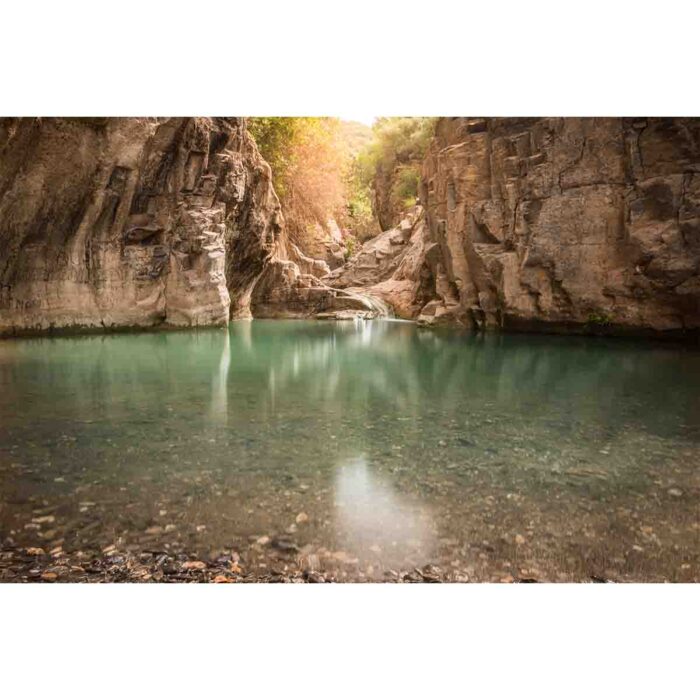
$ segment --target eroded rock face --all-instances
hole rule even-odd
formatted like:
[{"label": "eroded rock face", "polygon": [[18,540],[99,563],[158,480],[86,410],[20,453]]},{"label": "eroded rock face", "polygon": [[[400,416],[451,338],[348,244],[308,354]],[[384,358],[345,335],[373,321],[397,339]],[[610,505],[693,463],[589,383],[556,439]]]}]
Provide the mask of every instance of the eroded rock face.
[{"label": "eroded rock face", "polygon": [[312,274],[303,273],[296,262],[278,257],[270,262],[256,284],[252,294],[251,309],[253,316],[257,318],[289,318],[350,319],[356,317],[372,318],[381,315],[388,315],[389,311],[381,302],[365,294],[360,290],[343,290],[332,287]]},{"label": "eroded rock face", "polygon": [[382,314],[381,299],[403,318],[468,327],[621,333],[696,334],[700,328],[700,119],[532,118],[441,118],[423,167],[421,204],[394,228],[367,242],[347,265],[337,240],[324,261],[310,257],[289,243],[269,170],[240,118],[0,119],[0,334],[61,328],[213,325],[244,317],[324,317],[346,313]]},{"label": "eroded rock face", "polygon": [[427,253],[429,245],[422,207],[414,207],[396,227],[384,232],[364,243],[360,250],[342,267],[333,271],[321,280],[331,286],[356,292],[364,292],[387,303],[397,317],[408,319],[415,319],[422,309],[434,296],[434,283]]},{"label": "eroded rock face", "polygon": [[148,118],[42,119],[0,119],[0,333],[73,327],[197,326],[226,323],[230,317],[248,317],[252,289],[275,250],[283,224],[279,203],[271,185],[270,167],[263,161],[241,118]]},{"label": "eroded rock face", "polygon": [[419,314],[420,320],[430,323],[439,320],[469,326],[576,331],[590,329],[612,332],[688,333],[700,329],[700,119],[544,118],[441,119],[424,165],[421,197],[429,228],[424,254],[432,272],[434,298]]}]

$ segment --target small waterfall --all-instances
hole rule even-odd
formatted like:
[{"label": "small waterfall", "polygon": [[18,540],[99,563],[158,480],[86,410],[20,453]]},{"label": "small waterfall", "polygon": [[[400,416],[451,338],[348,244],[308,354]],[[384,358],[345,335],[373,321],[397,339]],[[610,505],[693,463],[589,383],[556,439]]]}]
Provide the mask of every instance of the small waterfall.
[{"label": "small waterfall", "polygon": [[[345,309],[340,308],[335,311],[329,311],[320,313],[315,316],[319,318],[351,319],[353,318],[362,320],[380,318],[393,318],[394,316],[391,306],[378,297],[353,288],[343,289],[338,289],[329,286],[325,288],[336,293],[336,301],[341,301],[345,300],[354,302],[354,304]],[[360,308],[357,307],[359,302]]]},{"label": "small waterfall", "polygon": [[367,294],[353,291],[351,292],[346,290],[346,293],[358,299],[371,311],[374,318],[388,318],[393,317],[393,312],[390,306],[380,298]]},{"label": "small waterfall", "polygon": [[382,299],[363,292],[359,292],[353,289],[344,289],[343,294],[359,301],[369,312],[364,318],[392,318],[394,314],[393,309]]}]

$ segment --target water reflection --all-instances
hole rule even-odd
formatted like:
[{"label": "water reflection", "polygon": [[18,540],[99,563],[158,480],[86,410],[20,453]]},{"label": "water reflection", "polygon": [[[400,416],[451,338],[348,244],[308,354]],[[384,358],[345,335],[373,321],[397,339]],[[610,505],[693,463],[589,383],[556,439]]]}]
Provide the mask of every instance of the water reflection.
[{"label": "water reflection", "polygon": [[[429,561],[473,569],[478,579],[517,565],[575,577],[595,564],[635,579],[694,578],[698,569],[698,499],[700,495],[700,353],[689,348],[636,342],[529,336],[477,336],[421,330],[410,324],[387,322],[348,323],[234,322],[226,333],[218,330],[0,342],[0,543],[9,538],[19,546],[39,546],[56,541],[80,551],[100,551],[118,538],[132,547],[190,548],[204,553],[234,547],[266,566],[275,553],[249,544],[262,537],[290,536],[299,549],[354,551],[381,566],[404,568]],[[31,522],[46,510],[56,518],[50,529]],[[299,512],[310,518],[294,530]]]},{"label": "water reflection", "polygon": [[389,482],[372,473],[366,457],[362,455],[357,457],[343,460],[335,466],[335,481],[334,524],[339,542],[350,551],[364,557],[378,556],[385,566],[415,566],[419,563],[430,560],[434,547],[434,536],[429,509],[409,503],[407,499],[399,496]]},{"label": "water reflection", "polygon": [[226,332],[222,333],[223,345],[218,370],[213,379],[212,384],[212,414],[215,420],[226,423],[228,416],[228,377],[231,359],[230,346],[230,335]]},{"label": "water reflection", "polygon": [[[647,431],[685,431],[700,440],[700,405],[690,387],[700,388],[700,355],[691,349],[614,340],[526,336],[469,336],[423,330],[406,323],[376,322],[322,324],[310,331],[307,324],[280,322],[252,324],[252,341],[238,358],[238,370],[274,373],[274,390],[293,402],[299,391],[306,392],[317,405],[363,405],[379,401],[403,413],[425,414],[431,410],[457,410],[466,405],[500,414],[556,417],[565,420],[591,420],[607,426],[608,432],[622,429],[626,419],[638,421]],[[233,341],[236,346],[239,330],[235,323],[232,328]],[[250,323],[243,327],[249,333]]]}]

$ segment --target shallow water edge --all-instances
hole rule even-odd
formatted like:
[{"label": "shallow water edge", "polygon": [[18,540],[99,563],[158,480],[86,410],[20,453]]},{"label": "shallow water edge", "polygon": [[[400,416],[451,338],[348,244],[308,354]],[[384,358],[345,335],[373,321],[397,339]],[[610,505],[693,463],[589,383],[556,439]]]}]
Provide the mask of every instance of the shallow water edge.
[{"label": "shallow water edge", "polygon": [[183,332],[21,339],[0,343],[0,579],[6,581],[599,581],[698,581],[700,425],[699,417],[700,353],[685,345],[578,337],[464,333],[397,322],[240,321],[225,328]]}]

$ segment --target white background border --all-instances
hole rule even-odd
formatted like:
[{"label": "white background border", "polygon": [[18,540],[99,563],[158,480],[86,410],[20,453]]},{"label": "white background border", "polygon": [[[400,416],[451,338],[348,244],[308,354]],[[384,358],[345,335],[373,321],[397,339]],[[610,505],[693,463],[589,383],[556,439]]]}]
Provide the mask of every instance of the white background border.
[{"label": "white background border", "polygon": [[698,11],[689,0],[588,0],[584,3],[543,0],[460,2],[456,0],[311,0],[247,2],[236,0],[121,0],[105,3],[86,0],[6,2],[1,14],[0,47],[2,75],[0,115],[60,115],[321,115],[368,110],[379,115],[553,115],[697,115]]},{"label": "white background border", "polygon": [[[244,2],[124,0],[107,2],[7,2],[0,17],[0,115],[314,115],[360,113],[391,115],[699,115],[697,12],[689,2],[542,1],[461,3],[456,1]],[[0,692],[7,698],[273,697],[392,698],[675,698],[697,693],[697,631],[700,627],[698,586],[576,585],[519,586],[475,585],[427,586],[128,586],[28,585],[0,585]]]}]

